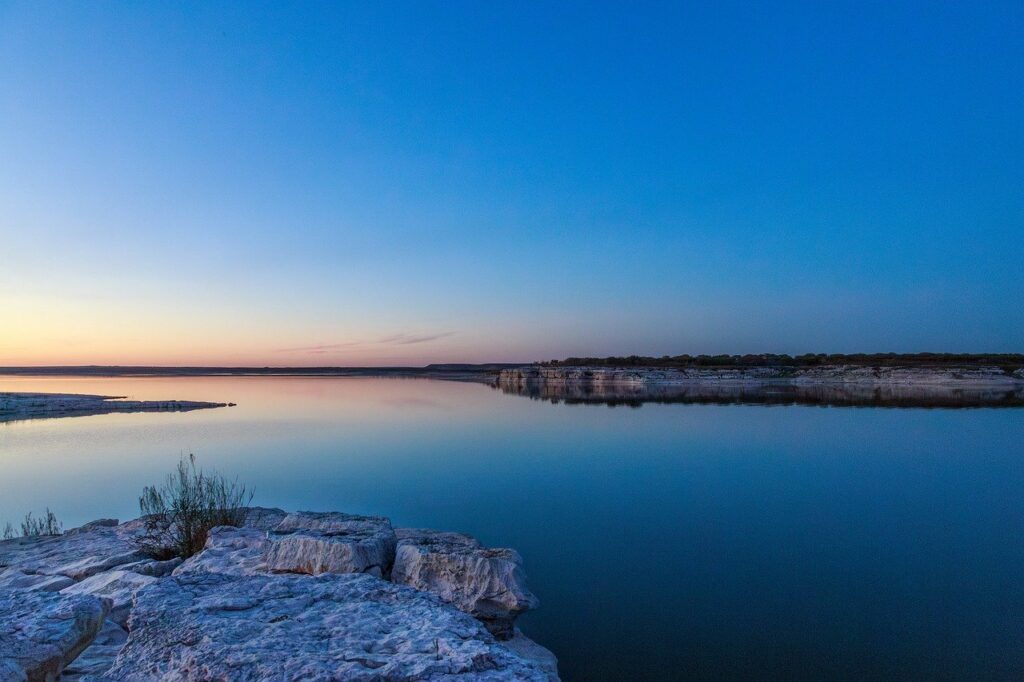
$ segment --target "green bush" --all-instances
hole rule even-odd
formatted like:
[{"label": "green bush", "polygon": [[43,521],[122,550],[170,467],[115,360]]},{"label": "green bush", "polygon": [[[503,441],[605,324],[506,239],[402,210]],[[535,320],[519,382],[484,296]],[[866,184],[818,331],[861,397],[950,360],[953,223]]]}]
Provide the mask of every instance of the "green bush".
[{"label": "green bush", "polygon": [[138,502],[145,526],[145,532],[137,541],[142,551],[155,558],[166,559],[175,556],[186,558],[195,554],[203,549],[210,529],[217,526],[242,526],[246,520],[253,494],[235,480],[231,482],[215,472],[207,473],[197,467],[195,456],[191,454],[180,460],[175,473],[169,475],[162,486],[145,486]]}]

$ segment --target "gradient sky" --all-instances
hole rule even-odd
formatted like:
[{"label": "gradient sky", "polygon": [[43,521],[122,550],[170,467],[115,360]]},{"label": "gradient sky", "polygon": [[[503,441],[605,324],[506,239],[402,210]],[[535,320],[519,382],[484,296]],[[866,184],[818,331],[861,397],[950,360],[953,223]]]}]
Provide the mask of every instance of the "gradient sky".
[{"label": "gradient sky", "polygon": [[1004,3],[375,3],[219,3],[7,2],[0,4],[0,364],[419,364],[438,361],[519,361],[578,355],[726,352],[1024,351],[1024,3]]}]

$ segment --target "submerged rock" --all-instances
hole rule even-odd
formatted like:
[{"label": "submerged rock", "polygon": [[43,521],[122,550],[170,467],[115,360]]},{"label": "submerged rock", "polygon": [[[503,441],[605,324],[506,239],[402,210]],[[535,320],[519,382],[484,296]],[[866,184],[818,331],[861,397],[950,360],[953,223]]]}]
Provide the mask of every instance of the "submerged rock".
[{"label": "submerged rock", "polygon": [[559,681],[556,656],[549,650],[523,634],[518,628],[514,628],[513,637],[501,643],[510,650],[535,664],[547,673],[550,681],[555,682]]},{"label": "submerged rock", "polygon": [[478,541],[470,536],[458,533],[403,528],[397,530],[398,544],[392,581],[436,594],[444,601],[479,619],[500,639],[512,638],[515,617],[538,606],[539,601],[527,587],[520,555],[514,550],[506,548],[493,549],[483,548]]},{"label": "submerged rock", "polygon": [[0,592],[0,678],[6,681],[26,680],[50,682],[59,678],[65,666],[83,651],[97,634],[109,609],[109,601],[86,595],[65,595],[39,590],[15,590]]},{"label": "submerged rock", "polygon": [[131,634],[112,667],[99,679],[126,682],[158,679],[193,680],[420,680],[462,679],[485,680],[549,680],[549,674],[543,668],[497,643],[476,620],[440,603],[435,597],[363,574],[325,575],[316,577],[292,575],[238,576],[209,573],[197,573],[166,578],[138,592],[131,620]]},{"label": "submerged rock", "polygon": [[269,571],[318,575],[322,573],[367,573],[380,577],[389,577],[394,560],[397,540],[388,518],[337,513],[300,512],[286,516],[270,534],[270,543],[266,552],[266,565]]}]

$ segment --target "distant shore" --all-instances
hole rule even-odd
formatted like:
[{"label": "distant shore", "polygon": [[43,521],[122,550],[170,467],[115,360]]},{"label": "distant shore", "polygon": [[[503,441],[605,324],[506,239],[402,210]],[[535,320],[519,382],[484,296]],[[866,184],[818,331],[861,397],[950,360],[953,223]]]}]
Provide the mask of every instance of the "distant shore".
[{"label": "distant shore", "polygon": [[968,366],[884,367],[833,365],[810,367],[773,366],[765,367],[691,367],[685,368],[545,366],[536,365],[501,371],[494,386],[504,392],[552,402],[638,405],[646,402],[732,404],[796,404],[842,406],[908,407],[1024,407],[1024,369],[1008,371],[1001,367]]},{"label": "distant shore", "polygon": [[[415,378],[482,383],[506,393],[555,402],[639,405],[644,403],[785,404],[892,407],[1024,407],[1024,355],[1016,354],[925,354],[779,355],[576,358],[540,363],[433,364],[422,367],[246,367],[84,366],[0,367],[0,376],[175,377],[322,377]],[[65,414],[94,414],[117,411],[179,410],[218,407],[223,403],[116,401],[100,396],[78,396],[91,401],[36,406],[34,416],[61,416]],[[0,421],[29,418],[7,409],[0,405]]]},{"label": "distant shore", "polygon": [[7,392],[0,392],[0,423],[30,419],[94,415],[121,412],[185,411],[233,406],[233,403],[173,400],[148,401],[138,400],[127,400],[122,396],[111,396],[83,394]]},{"label": "distant shore", "polygon": [[439,377],[451,379],[471,379],[486,375],[497,375],[501,370],[524,366],[531,363],[498,363],[476,364],[451,363],[447,364],[433,364],[421,367],[232,367],[194,366],[105,366],[101,365],[0,367],[0,376],[86,376],[109,377],[173,377],[196,376],[351,376],[384,377],[388,376]]}]

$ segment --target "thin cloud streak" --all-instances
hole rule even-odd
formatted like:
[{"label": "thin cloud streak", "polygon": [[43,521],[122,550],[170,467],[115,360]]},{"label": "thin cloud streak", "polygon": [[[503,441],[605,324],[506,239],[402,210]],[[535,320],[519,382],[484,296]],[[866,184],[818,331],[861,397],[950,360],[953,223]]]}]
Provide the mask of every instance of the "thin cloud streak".
[{"label": "thin cloud streak", "polygon": [[428,342],[451,336],[456,332],[449,331],[433,334],[414,335],[402,334],[398,334],[380,339],[378,343],[385,344],[410,345]]},{"label": "thin cloud streak", "polygon": [[330,350],[336,350],[357,347],[361,345],[366,345],[361,342],[347,342],[345,343],[339,343],[310,346],[288,348],[276,349],[274,352],[286,353],[291,352],[298,352],[317,353],[326,352]]},{"label": "thin cloud streak", "polygon": [[393,345],[410,345],[426,343],[454,335],[455,331],[447,331],[430,334],[416,334],[400,333],[384,337],[374,341],[354,341],[277,349],[273,352],[282,353],[324,354],[335,351]]}]

